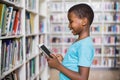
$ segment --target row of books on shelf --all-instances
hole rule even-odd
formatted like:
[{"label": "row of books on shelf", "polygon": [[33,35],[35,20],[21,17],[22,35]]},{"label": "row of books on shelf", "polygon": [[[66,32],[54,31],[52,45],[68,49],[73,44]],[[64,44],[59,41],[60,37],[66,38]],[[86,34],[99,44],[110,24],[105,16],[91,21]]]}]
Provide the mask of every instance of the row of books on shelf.
[{"label": "row of books on shelf", "polygon": [[[104,49],[101,47],[95,47],[95,55],[101,55],[108,56],[106,55],[110,56],[114,56],[114,58],[117,54],[118,55],[120,56],[120,47],[104,47]],[[102,52],[103,50],[103,54]]]},{"label": "row of books on shelf", "polygon": [[58,13],[56,14],[51,14],[50,17],[50,22],[55,23],[59,23],[68,22],[68,19],[66,14]]},{"label": "row of books on shelf", "polygon": [[[35,17],[36,15],[27,11],[26,11],[25,24],[25,31],[26,29],[25,33],[28,34],[32,34],[36,32],[35,29]],[[44,23],[45,25],[44,21],[40,21],[39,24],[39,28],[38,28],[40,33],[44,33],[45,31],[45,27]]]},{"label": "row of books on shelf", "polygon": [[[40,75],[38,74],[40,74],[43,69],[44,71],[45,65],[46,67],[46,62],[47,62],[45,58],[46,57],[42,55],[44,54],[40,54],[39,57],[39,63],[40,64],[36,65],[36,59],[38,58],[35,57],[31,59],[31,60],[26,62],[26,67],[25,65],[26,71],[26,80],[36,80],[36,77]],[[16,69],[11,72],[7,74],[4,74],[6,75],[2,78],[0,77],[1,80],[20,80],[20,75],[19,77],[20,73],[19,75],[20,68],[18,68]],[[37,71],[36,68],[38,67],[39,72],[35,72]]]},{"label": "row of books on shelf", "polygon": [[[94,22],[94,23],[99,21],[100,22],[104,22],[102,21],[107,22],[119,22],[120,20],[120,14],[118,13],[103,13],[105,14],[101,13],[95,13]],[[50,21],[53,23],[62,23],[64,21],[66,23],[68,23],[68,19],[66,14],[62,14],[60,13],[54,14],[54,13],[50,15]]]},{"label": "row of books on shelf", "polygon": [[116,36],[112,35],[111,36],[109,35],[107,36],[101,37],[97,36],[92,38],[95,45],[96,44],[103,44],[101,43],[107,44],[111,44],[115,45],[120,43],[120,37],[115,35]]},{"label": "row of books on shelf", "polygon": [[[116,1],[110,1],[112,2],[109,1],[105,1],[107,2],[102,3],[104,2],[93,2],[92,1],[91,6],[95,11],[99,10],[103,11],[101,10],[120,10],[120,2]],[[60,11],[65,10],[63,11],[68,11],[68,10],[71,6],[75,4],[74,2],[65,2],[64,4],[61,2],[54,2],[50,4],[50,7],[51,11]],[[61,8],[61,6],[62,6],[62,7]]]},{"label": "row of books on shelf", "polygon": [[70,36],[61,38],[61,36],[53,36],[55,37],[51,37],[50,40],[51,43],[62,43],[60,42],[68,43],[72,43],[76,40],[75,39],[74,37],[68,37]]},{"label": "row of books on shelf", "polygon": [[107,56],[107,54],[116,56],[116,55],[120,56],[120,47],[115,48],[117,47],[106,47],[104,48],[104,52]]},{"label": "row of books on shelf", "polygon": [[[36,37],[34,36],[27,36],[26,39],[26,46],[25,44],[26,50],[26,58],[28,61],[31,57],[31,56],[35,57],[33,56],[39,54],[35,52],[35,49],[38,48],[36,42],[35,43],[36,39],[35,41]],[[45,39],[44,41],[45,38],[45,35],[39,35],[39,43],[45,43]]]},{"label": "row of books on shelf", "polygon": [[120,33],[120,25],[116,24],[114,25],[104,25],[104,27],[99,25],[92,25],[91,27],[91,31],[92,33],[96,32],[100,32],[104,34],[105,33]]},{"label": "row of books on shelf", "polygon": [[34,19],[35,15],[29,12],[26,12],[25,27],[26,29],[26,34],[30,34],[35,32],[34,29],[35,25],[34,24]]},{"label": "row of books on shelf", "polygon": [[52,33],[57,32],[69,32],[70,30],[68,27],[68,25],[64,25],[64,26],[60,24],[56,24],[58,25],[52,25],[51,30],[51,32],[54,32]]},{"label": "row of books on shelf", "polygon": [[106,10],[116,10],[116,11],[120,10],[120,2],[118,1],[104,1],[104,3],[102,2],[92,2],[91,4],[92,8],[96,11],[101,10],[99,11]]},{"label": "row of books on shelf", "polygon": [[3,1],[7,1],[15,3],[19,3],[20,5],[21,1],[22,0],[5,0]]},{"label": "row of books on shelf", "polygon": [[[109,56],[111,57],[120,56],[120,47],[104,47],[104,49],[101,47],[95,47],[95,54],[96,56],[100,55],[101,57],[101,55],[110,57]],[[60,46],[52,46],[51,48],[52,52],[57,53],[63,53],[61,52],[66,53],[68,46],[65,47],[65,45],[63,49],[61,46]],[[103,52],[102,53],[102,51],[103,51]]]},{"label": "row of books on shelf", "polygon": [[32,59],[27,63],[26,64],[26,80],[33,80],[34,77],[36,73],[35,68],[36,70],[35,66],[36,68],[35,59],[34,57],[33,59]]},{"label": "row of books on shelf", "polygon": [[62,11],[63,10],[63,6],[62,2],[51,2],[49,5],[50,10],[53,11]]},{"label": "row of books on shelf", "polygon": [[35,46],[35,37],[33,36],[29,37],[26,37],[26,59],[28,59],[32,54],[36,54],[34,50],[35,50],[36,46],[35,48],[36,44]]},{"label": "row of books on shelf", "polygon": [[9,74],[2,79],[0,80],[19,80],[19,73],[18,72],[20,71],[17,70],[15,71],[14,71]]},{"label": "row of books on shelf", "polygon": [[45,35],[39,35],[39,43],[45,43]]},{"label": "row of books on shelf", "polygon": [[110,43],[108,44],[117,44],[115,43],[119,44],[120,42],[120,36],[106,36],[104,40],[104,43],[106,44]]},{"label": "row of books on shelf", "polygon": [[116,57],[112,58],[104,57],[103,59],[101,58],[94,58],[92,65],[92,66],[97,67],[104,67],[117,68],[118,67],[116,63],[118,60]]},{"label": "row of books on shelf", "polygon": [[45,31],[45,25],[44,21],[40,21],[39,24],[39,32],[44,33]]},{"label": "row of books on shelf", "polygon": [[35,11],[36,10],[36,6],[35,3],[36,5],[36,0],[25,0],[26,5],[25,3],[25,5],[27,9],[34,10]]},{"label": "row of books on shelf", "polygon": [[57,54],[65,54],[67,51],[68,47],[66,46],[65,48],[65,45],[63,49],[60,45],[60,47],[56,46],[52,46],[51,48],[52,52],[56,53]]},{"label": "row of books on shelf", "polygon": [[1,55],[0,60],[0,64],[1,62],[0,66],[0,70],[1,74],[0,75],[4,73],[4,72],[9,70],[13,68],[19,64],[22,64],[23,60],[23,44],[22,39],[8,39],[4,40],[1,40],[0,43],[1,41],[0,46],[2,46],[0,50],[0,57]]},{"label": "row of books on shelf", "polygon": [[[99,36],[93,36],[92,39],[95,45],[96,44],[101,44],[102,43],[107,44],[111,44],[115,45],[116,43],[119,44],[120,42],[120,37],[115,35],[116,36],[112,35],[107,35],[103,37]],[[65,43],[72,43],[76,40],[75,39],[74,37],[68,37],[70,36],[66,37],[56,36],[51,36],[50,38],[50,42],[53,43],[62,43],[60,42]]]},{"label": "row of books on shelf", "polygon": [[43,53],[42,52],[39,56],[39,72],[41,73],[44,69],[47,62],[47,61]]},{"label": "row of books on shelf", "polygon": [[[97,32],[104,33],[102,34],[107,33],[119,33],[120,31],[120,25],[116,24],[112,25],[104,25],[104,27],[100,25],[92,25],[91,27],[91,31],[92,33]],[[51,31],[51,32],[55,33],[53,32],[70,32],[70,28],[69,30],[68,25],[64,25],[64,26],[60,24],[53,24],[55,25],[50,25],[52,26]]]},{"label": "row of books on shelf", "polygon": [[13,8],[12,6],[8,6],[5,4],[0,3],[0,36],[4,36],[9,35],[7,36],[12,35],[16,35],[21,34],[21,11]]},{"label": "row of books on shelf", "polygon": [[97,23],[99,21],[102,22],[104,21],[109,22],[119,22],[120,20],[120,14],[118,13],[103,13],[105,14],[101,13],[95,13],[95,15],[94,19]]},{"label": "row of books on shelf", "polygon": [[[42,53],[40,54],[39,55],[39,60],[37,64],[39,65],[36,65],[36,59],[38,58],[34,57],[28,61],[26,61],[25,65],[26,63],[26,70],[25,68],[26,72],[26,80],[36,80],[36,77],[39,76],[39,75],[44,69],[47,61],[45,57],[45,55],[44,57]],[[11,62],[11,59],[12,59],[12,63],[16,63],[15,62],[18,64],[15,65],[19,65],[20,63],[17,63],[19,57],[20,56],[16,56],[16,55],[19,55],[17,54],[16,53],[14,57],[14,55],[12,55],[12,58],[11,55],[6,55],[7,57],[3,57],[6,58],[3,60],[2,59],[4,58],[0,59],[3,61],[2,64],[0,66],[0,70],[2,70],[0,77],[1,80],[19,80],[20,79],[20,75],[22,74],[19,74],[20,68],[19,67],[12,70],[11,68],[11,70],[13,71],[11,72],[6,73],[8,74],[4,74],[5,71],[3,73],[3,67],[4,69],[7,67],[5,66],[4,65],[8,65],[7,64],[7,63],[4,63],[4,61],[5,60],[7,60],[6,62],[8,61],[7,59],[8,56],[10,58],[9,60],[10,60],[9,62]],[[39,69],[38,68],[39,72],[39,73],[36,72],[36,68],[38,67]],[[13,66],[14,67],[15,66],[10,65],[12,69]],[[2,79],[1,77],[2,74]],[[0,56],[2,57],[4,56]],[[5,64],[3,65],[3,64],[3,63]]]}]

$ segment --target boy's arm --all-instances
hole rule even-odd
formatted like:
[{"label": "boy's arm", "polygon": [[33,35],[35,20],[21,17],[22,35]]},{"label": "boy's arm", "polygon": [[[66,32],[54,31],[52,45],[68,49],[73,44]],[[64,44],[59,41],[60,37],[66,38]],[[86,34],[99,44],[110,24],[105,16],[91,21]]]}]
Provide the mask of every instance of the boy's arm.
[{"label": "boy's arm", "polygon": [[89,72],[89,67],[84,67],[80,66],[79,68],[79,72],[75,72],[71,70],[70,70],[65,67],[58,61],[57,57],[53,54],[52,55],[53,58],[47,58],[48,62],[48,64],[49,66],[58,70],[67,76],[72,80],[88,80]]},{"label": "boy's arm", "polygon": [[59,67],[57,67],[58,70],[67,76],[72,80],[88,80],[89,74],[89,68],[87,67],[79,67],[79,72],[75,72],[70,70],[66,68],[62,65],[59,65]]}]

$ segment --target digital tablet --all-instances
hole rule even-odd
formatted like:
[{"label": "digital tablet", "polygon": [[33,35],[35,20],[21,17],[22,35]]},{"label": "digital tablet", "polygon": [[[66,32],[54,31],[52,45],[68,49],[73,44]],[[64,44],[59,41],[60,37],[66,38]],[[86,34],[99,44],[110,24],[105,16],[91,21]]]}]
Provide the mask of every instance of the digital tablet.
[{"label": "digital tablet", "polygon": [[44,44],[40,44],[38,45],[40,49],[41,49],[44,54],[45,52],[45,55],[52,58],[51,54],[50,56],[51,52]]}]

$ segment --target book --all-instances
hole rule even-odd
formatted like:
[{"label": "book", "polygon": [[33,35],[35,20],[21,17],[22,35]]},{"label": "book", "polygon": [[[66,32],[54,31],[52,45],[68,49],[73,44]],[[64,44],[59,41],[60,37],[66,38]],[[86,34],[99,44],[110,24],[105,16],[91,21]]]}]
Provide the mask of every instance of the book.
[{"label": "book", "polygon": [[21,45],[22,47],[22,40],[20,39],[6,39],[8,40],[3,40],[2,43],[2,49],[1,47],[2,52],[1,56],[4,56],[2,57],[1,58],[1,71],[2,73],[9,70],[10,69],[14,67],[19,64],[21,64],[21,63],[23,60],[23,51]]},{"label": "book", "polygon": [[30,77],[30,73],[29,62],[27,62],[26,65],[26,80],[31,80],[29,79]]},{"label": "book", "polygon": [[46,42],[44,41],[45,37],[45,35],[39,35],[39,44],[42,43]]},{"label": "book", "polygon": [[26,59],[30,57],[28,56],[32,56],[30,55],[35,54],[37,53],[34,53],[35,47],[35,37],[33,36],[31,37],[27,37],[26,40]]},{"label": "book", "polygon": [[0,35],[5,36],[6,34],[6,29],[7,17],[8,12],[7,9],[7,5],[5,8],[5,12],[4,16],[5,14],[4,18],[4,22],[2,28],[2,34]]},{"label": "book", "polygon": [[35,74],[35,58],[33,58],[30,62],[30,70],[31,74],[30,72],[32,78]]},{"label": "book", "polygon": [[30,13],[28,12],[26,12],[25,23],[26,27],[25,25],[26,33],[26,34],[30,34],[31,32],[30,28],[31,30],[30,25]]},{"label": "book", "polygon": [[6,22],[6,26],[5,24],[6,30],[5,31],[6,35],[9,35],[9,31],[11,19],[12,17],[13,7],[7,7],[7,15]]},{"label": "book", "polygon": [[1,3],[0,4],[0,37],[2,33],[2,29],[4,25],[4,21],[5,11],[6,5]]},{"label": "book", "polygon": [[15,9],[12,13],[10,24],[9,31],[9,33],[7,34],[12,35],[13,29],[13,25],[15,21],[16,10],[15,12]]},{"label": "book", "polygon": [[33,32],[34,34],[34,14],[30,13],[30,26],[31,30],[30,28],[32,34]]},{"label": "book", "polygon": [[20,11],[17,11],[15,17],[13,28],[13,35],[16,35],[17,33],[18,28],[20,20],[19,17],[20,19]]},{"label": "book", "polygon": [[2,62],[1,58],[2,54],[1,55],[2,49],[1,51],[2,45],[2,40],[0,40],[0,76],[2,71],[1,67],[2,65],[1,64]]},{"label": "book", "polygon": [[45,27],[44,23],[40,21],[39,24],[39,32],[44,33],[45,31]]},{"label": "book", "polygon": [[16,70],[12,72],[4,77],[2,80],[19,80],[18,74],[19,76],[18,71],[19,70]]}]

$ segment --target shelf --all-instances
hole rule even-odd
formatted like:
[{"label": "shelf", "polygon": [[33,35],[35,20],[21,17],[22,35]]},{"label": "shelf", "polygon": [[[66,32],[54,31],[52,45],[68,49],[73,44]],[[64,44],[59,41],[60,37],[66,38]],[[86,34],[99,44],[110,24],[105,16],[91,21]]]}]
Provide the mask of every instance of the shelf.
[{"label": "shelf", "polygon": [[32,59],[38,56],[40,54],[31,53],[33,54],[31,54],[28,56],[26,56],[27,60],[26,58],[26,63],[30,61]]},{"label": "shelf", "polygon": [[26,7],[26,11],[32,13],[36,15],[38,14],[38,11],[37,13],[35,9],[31,10],[33,9],[27,9]]},{"label": "shelf", "polygon": [[0,37],[0,40],[4,39],[8,39],[17,38],[22,38],[24,36],[22,35],[17,35],[13,36],[6,36]]},{"label": "shelf", "polygon": [[120,32],[103,32],[104,35],[120,35]]},{"label": "shelf", "polygon": [[[39,49],[38,46],[37,48],[38,44],[45,42],[47,45],[46,36],[48,35],[46,30],[46,17],[42,15],[41,14],[41,9],[44,9],[43,4],[45,4],[47,3],[42,0],[0,0],[0,40],[0,80],[5,80],[9,78],[10,76],[11,80],[39,80],[41,79],[41,75],[39,75],[43,73],[39,72],[40,68],[40,60],[39,58],[43,56],[38,56],[41,54]],[[42,32],[40,31],[40,27],[44,30],[42,31],[46,31],[46,32]],[[42,34],[45,37],[41,37]],[[29,53],[29,56],[26,54]],[[28,77],[29,75],[29,79],[27,79]],[[44,65],[43,63],[42,65]]]},{"label": "shelf", "polygon": [[19,3],[15,2],[13,2],[6,0],[1,0],[0,2],[8,5],[13,6],[16,8],[21,9],[23,9],[23,7],[19,1]]},{"label": "shelf", "polygon": [[120,62],[117,62],[118,65],[120,65]]},{"label": "shelf", "polygon": [[108,43],[104,44],[104,46],[120,46],[120,43],[114,44],[113,44]]},{"label": "shelf", "polygon": [[57,46],[63,46],[64,45],[69,46],[73,43],[50,43],[50,45]]},{"label": "shelf", "polygon": [[21,67],[24,63],[23,63],[16,65],[16,66],[9,70],[4,72],[0,78],[0,79],[4,78],[4,77],[12,72],[17,69]]},{"label": "shelf", "polygon": [[24,36],[28,37],[35,36],[38,34],[36,33],[34,33],[32,34],[27,34]]},{"label": "shelf", "polygon": [[116,55],[104,54],[104,57],[116,57],[120,57],[120,55],[118,55],[114,56]]},{"label": "shelf", "polygon": [[106,69],[106,70],[109,69],[119,69],[119,67],[115,67],[103,66],[93,66],[90,68],[95,69],[103,69],[101,70]]},{"label": "shelf", "polygon": [[[50,28],[49,31],[49,44],[50,48],[55,48],[55,50],[57,49],[58,51],[62,53],[66,47],[67,49],[69,45],[73,43],[74,42],[69,43],[65,41],[64,42],[64,38],[67,38],[69,36],[71,37],[70,31],[67,29],[67,31],[65,31],[66,29],[62,28],[68,26],[69,23],[67,17],[67,10],[73,5],[79,2],[80,3],[85,3],[90,4],[93,9],[95,14],[93,23],[90,30],[91,30],[90,35],[92,38],[94,42],[93,46],[94,44],[95,49],[99,47],[101,49],[100,52],[98,48],[96,51],[95,58],[98,58],[97,61],[99,65],[93,67],[96,68],[114,68],[116,67],[112,67],[112,62],[111,58],[112,58],[114,62],[114,60],[120,58],[120,55],[112,55],[108,54],[106,55],[105,51],[108,51],[105,49],[106,47],[110,48],[111,54],[115,47],[117,49],[119,54],[120,54],[120,50],[119,52],[120,46],[120,42],[119,38],[120,34],[120,22],[119,18],[120,12],[119,4],[120,6],[120,1],[115,1],[117,2],[110,0],[98,0],[100,1],[92,0],[74,0],[76,1],[70,0],[61,0],[53,1],[53,0],[48,2],[51,2],[48,5],[49,10],[48,11],[49,15],[48,16],[48,24]],[[109,62],[111,59],[111,63],[109,63],[109,67],[107,64],[107,60],[108,58]],[[63,10],[60,9],[59,6],[62,5]],[[105,56],[107,59],[105,59],[104,60]],[[64,17],[63,15],[64,13]],[[58,39],[58,43],[57,41]],[[62,51],[59,51],[60,50]]]}]

